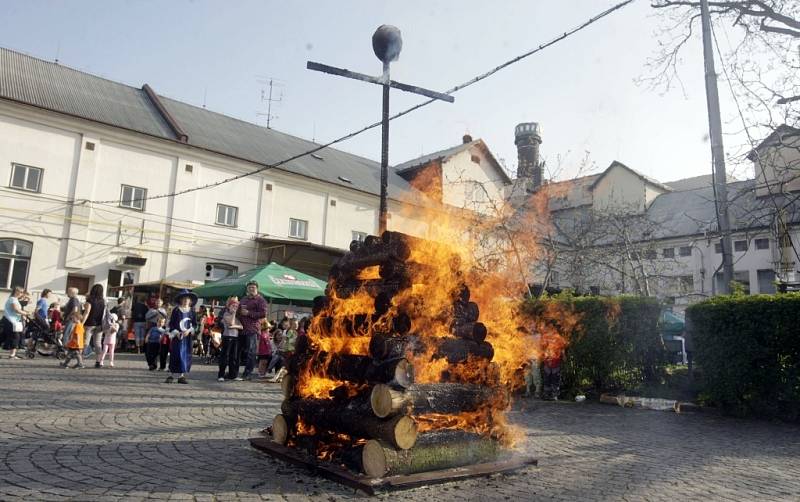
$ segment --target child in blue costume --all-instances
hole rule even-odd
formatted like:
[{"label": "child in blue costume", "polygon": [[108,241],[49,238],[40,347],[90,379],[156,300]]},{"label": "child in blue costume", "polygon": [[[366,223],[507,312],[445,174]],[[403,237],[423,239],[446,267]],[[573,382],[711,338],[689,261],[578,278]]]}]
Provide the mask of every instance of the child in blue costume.
[{"label": "child in blue costume", "polygon": [[176,307],[172,311],[168,327],[170,339],[170,351],[169,370],[171,374],[164,383],[172,383],[176,376],[178,383],[185,384],[189,383],[185,375],[191,370],[193,337],[197,329],[197,320],[194,306],[197,301],[197,296],[188,290],[183,289],[175,298]]}]

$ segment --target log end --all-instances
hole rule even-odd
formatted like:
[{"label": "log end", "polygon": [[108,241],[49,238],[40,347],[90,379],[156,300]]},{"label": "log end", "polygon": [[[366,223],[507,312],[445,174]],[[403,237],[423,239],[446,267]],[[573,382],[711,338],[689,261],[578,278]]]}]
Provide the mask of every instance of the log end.
[{"label": "log end", "polygon": [[384,418],[390,415],[393,410],[391,389],[388,385],[382,384],[376,384],[371,391],[370,400],[371,407],[376,417]]},{"label": "log end", "polygon": [[284,376],[281,382],[281,386],[284,398],[287,399],[293,397],[295,388],[295,378],[292,374],[288,374]]},{"label": "log end", "polygon": [[394,423],[394,432],[393,436],[397,447],[403,450],[407,450],[413,447],[416,442],[418,434],[418,428],[416,423],[410,416],[399,416]]},{"label": "log end", "polygon": [[272,440],[277,443],[284,445],[287,443],[289,435],[289,427],[288,423],[286,419],[282,414],[277,414],[273,420],[272,425]]},{"label": "log end", "polygon": [[388,465],[384,453],[384,449],[378,440],[368,440],[364,446],[362,452],[362,466],[366,475],[373,478],[379,478],[385,475],[388,471]]},{"label": "log end", "polygon": [[395,372],[393,382],[405,388],[414,383],[414,369],[412,364],[406,359],[401,359],[395,367]]}]

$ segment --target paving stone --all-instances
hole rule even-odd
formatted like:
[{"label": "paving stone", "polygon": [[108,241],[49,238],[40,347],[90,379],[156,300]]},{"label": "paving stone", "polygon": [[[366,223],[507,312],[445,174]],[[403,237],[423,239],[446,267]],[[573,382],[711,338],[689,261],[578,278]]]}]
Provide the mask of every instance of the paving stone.
[{"label": "paving stone", "polygon": [[[0,359],[0,449],[0,500],[250,500],[331,502],[366,498],[363,494],[324,479],[310,478],[305,471],[258,453],[246,443],[277,414],[282,399],[279,386],[260,382],[216,383],[216,366],[194,365],[190,385],[163,384],[164,373],[147,371],[143,356],[120,354],[115,369],[62,372],[47,358],[11,362]],[[377,495],[376,500],[428,502],[509,500],[515,502],[531,500],[800,500],[800,426],[695,414],[687,415],[577,403],[521,401],[509,415],[522,431],[519,452],[539,457],[540,465],[514,473]]]}]

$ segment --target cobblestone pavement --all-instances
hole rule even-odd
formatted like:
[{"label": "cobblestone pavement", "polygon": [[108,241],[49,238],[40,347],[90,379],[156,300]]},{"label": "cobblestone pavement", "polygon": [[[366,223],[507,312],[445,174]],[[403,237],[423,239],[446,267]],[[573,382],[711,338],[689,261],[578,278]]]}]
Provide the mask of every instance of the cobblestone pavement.
[{"label": "cobblestone pavement", "polygon": [[[256,435],[279,409],[279,386],[256,382],[216,383],[214,367],[195,364],[190,385],[163,384],[164,373],[146,371],[143,356],[120,355],[117,369],[60,370],[53,359],[40,357],[33,360],[0,360],[0,500],[125,500],[148,499],[193,500],[307,500],[330,501],[366,497],[332,482],[308,476],[302,469],[291,467],[250,448],[246,438]],[[379,495],[377,499],[435,501],[460,500],[800,500],[800,427],[701,415],[686,415],[575,403],[521,402],[510,416],[524,432],[523,450],[540,458],[540,464],[511,475],[502,475]]]}]

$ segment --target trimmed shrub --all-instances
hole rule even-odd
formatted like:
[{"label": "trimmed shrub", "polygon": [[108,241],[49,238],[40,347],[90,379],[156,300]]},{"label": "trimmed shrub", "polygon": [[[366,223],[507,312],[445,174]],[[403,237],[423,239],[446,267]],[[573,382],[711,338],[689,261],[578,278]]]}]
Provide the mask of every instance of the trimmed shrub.
[{"label": "trimmed shrub", "polygon": [[[643,383],[659,379],[663,373],[667,358],[667,354],[658,330],[660,303],[654,298],[633,296],[603,297],[576,297],[561,294],[555,297],[529,301],[526,305],[527,312],[536,318],[543,315],[549,302],[559,303],[557,310],[578,317],[578,322],[569,330],[559,329],[560,333],[567,338],[568,344],[562,368],[562,392],[567,396],[579,393],[597,394],[608,391],[618,391],[635,388]],[[556,318],[554,324],[560,324]]]},{"label": "trimmed shrub", "polygon": [[712,404],[718,405],[726,412],[742,416],[749,415],[780,418],[795,421],[800,420],[800,294],[789,294],[742,296],[719,296],[691,306],[687,310],[687,327],[694,351],[694,358],[704,375],[703,397]]}]

